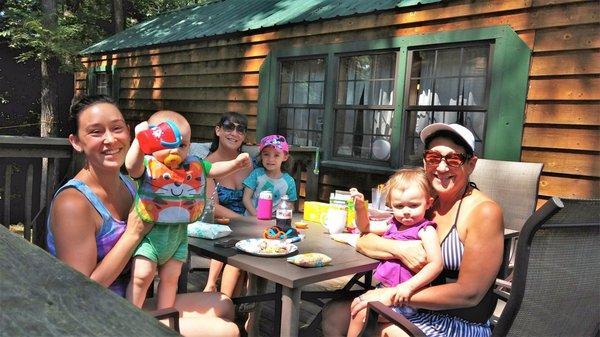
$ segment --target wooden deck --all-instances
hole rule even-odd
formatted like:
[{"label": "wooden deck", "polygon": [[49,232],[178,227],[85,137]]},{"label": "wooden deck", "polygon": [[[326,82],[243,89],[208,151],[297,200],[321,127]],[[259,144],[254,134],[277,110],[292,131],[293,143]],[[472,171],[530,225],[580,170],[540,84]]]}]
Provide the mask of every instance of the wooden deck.
[{"label": "wooden deck", "polygon": [[[263,306],[260,322],[260,336],[271,336],[272,330],[272,321],[274,306],[272,302],[266,302]],[[208,275],[208,271],[195,271],[190,273],[188,281],[188,292],[202,291],[204,287]],[[309,324],[315,316],[321,310],[317,305],[304,301],[301,303],[300,320],[300,327]],[[310,290],[315,290],[338,289],[343,287],[350,278],[350,276],[333,279],[310,286]],[[192,267],[208,267],[208,260],[197,256],[192,256]],[[274,291],[274,284],[270,282],[267,287],[268,292]],[[323,337],[320,327],[316,334],[310,337]],[[236,323],[243,329],[244,322],[241,320]]]}]

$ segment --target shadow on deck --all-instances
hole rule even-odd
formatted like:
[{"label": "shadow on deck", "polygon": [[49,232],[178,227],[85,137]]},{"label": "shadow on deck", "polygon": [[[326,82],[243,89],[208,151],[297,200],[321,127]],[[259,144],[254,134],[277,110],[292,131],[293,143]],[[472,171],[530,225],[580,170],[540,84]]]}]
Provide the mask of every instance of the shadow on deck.
[{"label": "shadow on deck", "polygon": [[[272,326],[274,307],[273,302],[265,302],[262,309],[260,321],[260,336],[271,336],[273,327]],[[188,285],[188,292],[202,291],[204,287],[208,275],[208,271],[195,271],[189,274]],[[319,306],[302,300],[300,315],[300,326],[308,325],[320,310]],[[315,290],[338,289],[343,287],[351,277],[348,276],[322,282],[310,286],[310,290]],[[192,266],[197,267],[208,267],[208,260],[197,256],[192,256]],[[269,282],[267,288],[267,292],[273,292],[275,287],[273,283]],[[322,332],[319,326],[316,333],[310,337],[323,337]],[[244,321],[237,322],[242,330]]]}]

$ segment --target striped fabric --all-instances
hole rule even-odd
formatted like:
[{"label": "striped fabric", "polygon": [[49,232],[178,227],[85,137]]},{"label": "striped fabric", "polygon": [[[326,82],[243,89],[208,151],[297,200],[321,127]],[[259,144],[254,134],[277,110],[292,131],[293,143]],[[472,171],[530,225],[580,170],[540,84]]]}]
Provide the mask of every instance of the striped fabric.
[{"label": "striped fabric", "polygon": [[457,271],[460,267],[464,250],[464,244],[460,241],[457,229],[455,224],[454,224],[447,236],[444,239],[441,244],[441,248],[443,259],[444,269]]},{"label": "striped fabric", "polygon": [[491,336],[491,329],[489,323],[483,324],[472,323],[457,317],[437,313],[429,311],[420,311],[407,318],[424,332],[426,336],[431,337],[487,337]]}]

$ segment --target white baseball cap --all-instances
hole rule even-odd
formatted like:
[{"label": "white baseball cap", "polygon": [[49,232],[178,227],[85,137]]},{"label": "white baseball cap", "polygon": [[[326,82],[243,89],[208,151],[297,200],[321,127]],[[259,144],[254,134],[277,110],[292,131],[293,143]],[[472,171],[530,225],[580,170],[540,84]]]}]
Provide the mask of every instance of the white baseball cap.
[{"label": "white baseball cap", "polygon": [[473,152],[475,152],[475,138],[473,134],[470,130],[463,126],[459,124],[434,123],[427,126],[420,132],[420,138],[424,144],[428,137],[438,131],[445,130],[451,132],[455,134],[465,141],[470,147]]}]

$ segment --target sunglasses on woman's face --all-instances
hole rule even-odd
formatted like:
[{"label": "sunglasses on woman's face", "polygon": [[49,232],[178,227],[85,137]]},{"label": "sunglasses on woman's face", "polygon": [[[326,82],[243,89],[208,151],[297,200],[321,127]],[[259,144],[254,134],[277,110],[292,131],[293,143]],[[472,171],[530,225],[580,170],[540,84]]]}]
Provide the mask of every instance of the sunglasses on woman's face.
[{"label": "sunglasses on woman's face", "polygon": [[237,131],[237,132],[241,134],[245,134],[247,130],[246,126],[241,124],[237,124],[229,121],[226,121],[222,123],[221,127],[224,131],[229,132]]},{"label": "sunglasses on woman's face", "polygon": [[468,160],[468,156],[464,154],[460,153],[450,153],[444,156],[442,156],[439,152],[431,150],[426,150],[423,154],[424,162],[425,160],[426,165],[431,166],[438,166],[443,159],[446,164],[450,167],[456,168],[461,166]]}]

